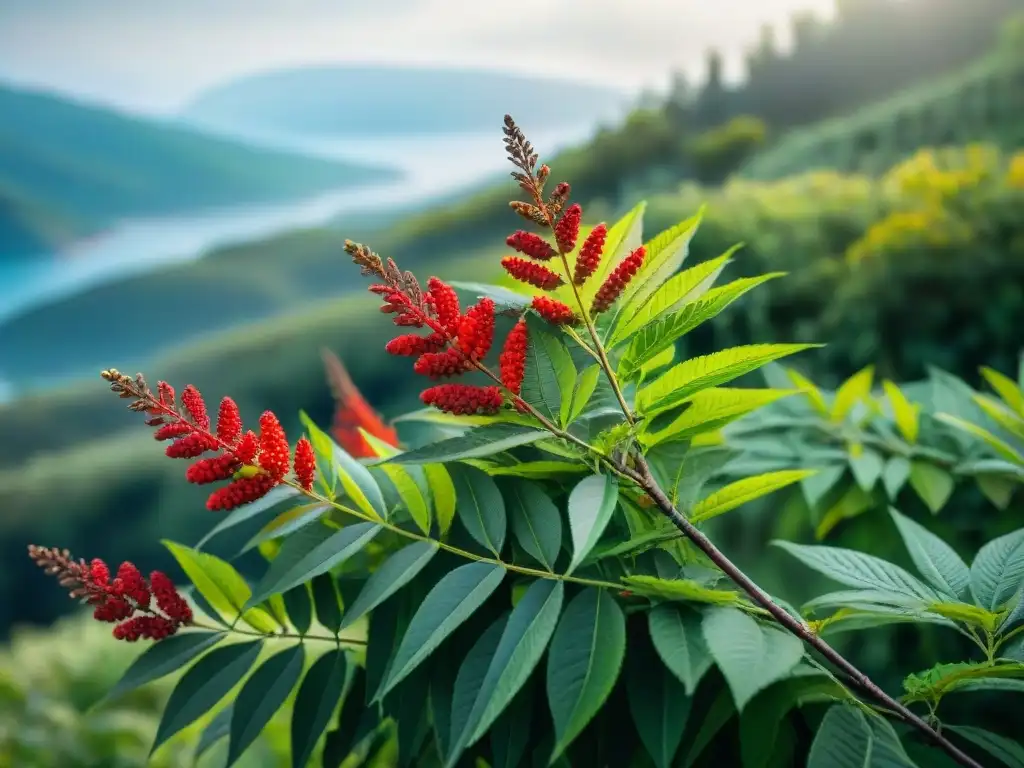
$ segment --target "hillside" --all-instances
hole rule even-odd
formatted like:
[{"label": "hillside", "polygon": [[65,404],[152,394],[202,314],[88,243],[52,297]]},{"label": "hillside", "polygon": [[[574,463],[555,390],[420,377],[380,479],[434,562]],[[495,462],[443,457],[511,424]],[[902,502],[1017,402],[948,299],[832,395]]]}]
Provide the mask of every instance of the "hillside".
[{"label": "hillside", "polygon": [[879,173],[921,146],[938,146],[988,142],[1010,149],[1024,145],[1024,57],[1005,55],[991,56],[959,72],[916,88],[912,88],[846,117],[829,120],[787,133],[775,145],[754,157],[741,172],[744,176],[759,179],[775,179],[817,168],[828,168],[846,172]]},{"label": "hillside", "polygon": [[617,90],[562,79],[525,76],[506,73],[450,69],[339,65],[330,67],[289,69],[251,75],[224,83],[201,94],[183,110],[182,117],[199,125],[228,129],[237,128],[316,135],[389,135],[492,131],[504,114],[510,112],[535,131],[585,124],[618,115],[629,98]]},{"label": "hillside", "polygon": [[257,148],[164,122],[136,117],[42,93],[0,86],[0,200],[0,255],[23,253],[23,248],[60,242],[63,229],[77,234],[121,217],[169,213],[244,202],[278,200],[387,178],[392,172],[380,168],[316,159],[300,155]]}]

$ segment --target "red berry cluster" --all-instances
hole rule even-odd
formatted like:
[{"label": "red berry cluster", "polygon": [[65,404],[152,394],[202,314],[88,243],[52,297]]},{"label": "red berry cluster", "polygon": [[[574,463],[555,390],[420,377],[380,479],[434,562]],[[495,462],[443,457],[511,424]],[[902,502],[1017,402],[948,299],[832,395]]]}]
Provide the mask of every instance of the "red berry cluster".
[{"label": "red berry cluster", "polygon": [[[186,471],[186,479],[193,484],[207,484],[230,479],[228,484],[212,492],[207,501],[209,510],[230,510],[261,498],[284,480],[292,464],[288,440],[276,415],[268,410],[259,419],[259,434],[244,430],[237,404],[229,397],[223,398],[219,407],[216,427],[213,431],[205,401],[198,390],[189,384],[177,400],[172,386],[162,381],[158,383],[156,393],[152,392],[141,375],[131,378],[113,369],[102,374],[111,384],[111,389],[124,397],[136,400],[129,408],[149,414],[148,425],[156,427],[154,438],[160,441],[172,440],[164,452],[171,458],[196,459]],[[315,454],[309,441],[304,437],[297,442],[294,458],[294,480],[307,491],[312,488],[315,471]],[[203,456],[216,451],[215,456]]]},{"label": "red berry cluster", "polygon": [[134,564],[123,561],[112,580],[109,567],[101,559],[94,559],[88,564],[83,560],[73,560],[68,551],[29,545],[29,556],[50,575],[56,576],[63,587],[69,589],[71,596],[83,600],[94,607],[93,615],[96,620],[116,624],[113,633],[115,638],[133,642],[143,638],[159,640],[176,633],[181,626],[191,624],[193,617],[191,609],[183,597],[178,593],[169,577],[160,571],[151,572],[148,582]]},{"label": "red berry cluster", "polygon": [[646,252],[644,247],[640,246],[632,252],[617,265],[601,286],[596,294],[590,311],[595,315],[605,311],[611,307],[641,267]]},{"label": "red berry cluster", "polygon": [[[435,380],[458,376],[474,369],[483,369],[484,360],[494,344],[496,307],[492,299],[484,297],[463,313],[456,291],[439,278],[430,277],[425,291],[410,273],[400,271],[392,260],[385,261],[364,246],[349,242],[345,248],[364,272],[379,278],[382,282],[371,285],[369,290],[383,297],[383,311],[394,315],[395,325],[420,328],[427,331],[426,335],[411,333],[400,335],[385,345],[390,354],[416,358],[413,368],[416,373]],[[424,404],[458,415],[486,415],[498,413],[505,401],[501,387],[466,384],[441,384],[424,390],[420,397]],[[501,354],[501,374],[497,378],[512,395],[519,395],[526,355],[526,326],[522,322],[508,335]],[[524,243],[544,243],[523,233]],[[522,259],[516,259],[531,268],[547,269]]]}]

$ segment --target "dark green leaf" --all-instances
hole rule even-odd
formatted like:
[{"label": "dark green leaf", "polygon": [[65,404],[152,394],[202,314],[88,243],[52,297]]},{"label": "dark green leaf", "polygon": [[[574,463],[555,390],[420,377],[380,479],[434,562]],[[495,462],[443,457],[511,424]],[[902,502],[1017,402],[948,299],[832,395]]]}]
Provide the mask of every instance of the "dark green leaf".
[{"label": "dark green leaf", "polygon": [[747,614],[735,608],[722,607],[706,610],[703,615],[702,630],[709,650],[726,680],[739,712],[755,694],[784,677],[799,663],[803,655],[803,645],[799,639],[785,631],[761,624]]},{"label": "dark green leaf", "polygon": [[337,768],[353,750],[361,739],[368,735],[364,715],[374,711],[365,708],[366,688],[366,675],[363,667],[356,666],[353,671],[352,682],[344,696],[344,700],[337,718],[337,727],[326,734],[324,749],[324,768]]},{"label": "dark green leaf", "polygon": [[511,519],[511,526],[516,539],[524,551],[552,572],[561,549],[562,533],[562,519],[557,507],[539,485],[526,481],[517,481],[505,480],[498,483]]},{"label": "dark green leaf", "polygon": [[297,489],[288,485],[278,485],[260,499],[236,508],[223,518],[195,545],[194,549],[199,550],[217,534],[260,516],[279,504],[294,498],[300,493]]},{"label": "dark green leaf", "polygon": [[865,491],[870,492],[877,483],[884,470],[884,463],[881,455],[870,449],[862,449],[860,454],[850,459],[850,464],[853,475],[858,485]]},{"label": "dark green leaf", "polygon": [[146,649],[128,668],[123,675],[102,700],[108,701],[181,669],[193,659],[226,637],[223,632],[210,632],[205,630],[184,632],[164,639]]},{"label": "dark green leaf", "polygon": [[616,507],[618,499],[618,487],[615,477],[610,474],[598,474],[586,478],[578,483],[570,494],[568,502],[568,514],[573,543],[573,558],[566,573],[571,573],[586,557],[596,545],[607,526]]},{"label": "dark green leaf", "polygon": [[328,572],[319,574],[312,580],[311,587],[315,605],[317,618],[320,624],[333,633],[337,634],[340,629],[342,618],[342,605],[337,583],[333,575]]},{"label": "dark green leaf", "polygon": [[970,570],[953,549],[940,538],[909,518],[890,507],[890,513],[916,568],[932,586],[949,596],[962,600],[968,597],[971,577]]},{"label": "dark green leaf", "polygon": [[690,768],[708,745],[717,735],[735,713],[735,708],[728,690],[722,689],[714,699],[703,718],[692,742],[687,745],[681,761],[682,768]]},{"label": "dark green leaf", "polygon": [[978,727],[970,726],[944,725],[944,730],[951,731],[978,746],[1011,768],[1024,768],[1024,747],[1020,742]]},{"label": "dark green leaf", "polygon": [[466,731],[472,727],[470,719],[480,691],[508,622],[510,614],[505,614],[480,635],[466,655],[456,677],[452,694],[450,722],[450,731],[448,735],[446,751],[444,757],[446,766],[454,764],[466,746]]},{"label": "dark green leaf", "polygon": [[387,681],[375,698],[381,698],[426,659],[453,631],[470,617],[500,585],[505,575],[505,570],[500,566],[487,563],[471,563],[459,567],[444,576],[430,591],[414,615],[396,654],[393,659]]},{"label": "dark green leaf", "polygon": [[276,712],[284,703],[298,681],[303,669],[304,657],[304,646],[300,643],[269,658],[253,672],[241,689],[234,703],[230,727],[230,739],[227,766],[232,765],[255,740]]},{"label": "dark green leaf", "polygon": [[495,722],[491,730],[490,740],[492,759],[492,768],[517,768],[525,755],[530,741],[530,733],[532,718],[532,683],[527,683],[523,690],[515,696],[509,706]]},{"label": "dark green leaf", "polygon": [[258,547],[266,542],[287,537],[292,533],[323,518],[333,507],[327,504],[312,503],[298,506],[291,508],[274,518],[244,544],[239,554],[243,554]]},{"label": "dark green leaf", "polygon": [[313,611],[309,588],[305,583],[286,592],[282,595],[290,621],[300,635],[304,635],[308,631],[312,621]]},{"label": "dark green leaf", "polygon": [[846,466],[840,465],[822,467],[816,474],[805,477],[801,481],[801,489],[808,504],[813,510],[818,504],[837,484],[846,475]]},{"label": "dark green leaf", "polygon": [[464,434],[429,444],[422,447],[402,453],[385,461],[392,463],[409,464],[432,464],[453,462],[467,459],[488,457],[521,446],[536,442],[549,437],[549,432],[531,427],[515,424],[499,423],[486,425],[467,430]]},{"label": "dark green leaf", "polygon": [[879,716],[869,716],[852,706],[840,705],[829,709],[813,741],[807,763],[808,768],[917,768],[905,752],[896,734],[888,723]]},{"label": "dark green leaf", "polygon": [[555,730],[556,742],[550,761],[561,755],[602,706],[615,685],[625,653],[625,617],[616,602],[606,591],[586,588],[569,603],[552,639],[547,666],[547,693]]},{"label": "dark green leaf", "polygon": [[162,715],[151,753],[173,736],[210,710],[242,680],[256,660],[263,646],[263,641],[244,642],[215,649],[203,657],[182,676],[169,698]]},{"label": "dark green leaf", "polygon": [[359,595],[346,612],[340,628],[344,629],[385,601],[422,571],[438,551],[436,543],[425,541],[411,544],[396,552],[387,560],[370,576]]},{"label": "dark green leaf", "polygon": [[361,550],[380,532],[381,527],[374,523],[363,522],[350,525],[338,530],[319,523],[313,523],[298,530],[285,540],[278,555],[271,563],[266,574],[256,587],[248,604],[257,604],[272,595],[287,591],[300,584],[308,582],[316,576],[327,572]]},{"label": "dark green leaf", "polygon": [[978,552],[970,568],[971,580],[971,590],[978,604],[992,611],[997,611],[1008,602],[1024,581],[1024,529],[1019,529],[988,542]]},{"label": "dark green leaf", "polygon": [[686,694],[692,695],[701,679],[712,664],[712,658],[705,642],[698,613],[686,607],[667,604],[656,606],[649,614],[649,629],[654,646],[665,665],[683,684]]},{"label": "dark green leaf", "polygon": [[481,470],[469,466],[453,465],[448,468],[456,493],[456,511],[465,528],[476,541],[498,557],[504,545],[507,527],[507,521],[504,500],[494,480]]},{"label": "dark green leaf", "polygon": [[219,741],[229,735],[234,703],[233,701],[217,713],[203,731],[195,748],[194,757],[196,761]]},{"label": "dark green leaf", "polygon": [[559,424],[563,398],[571,399],[576,377],[576,370],[570,354],[564,343],[550,331],[546,322],[531,313],[526,316],[529,338],[524,376],[521,389],[521,397],[553,422]]},{"label": "dark green leaf", "polygon": [[635,647],[631,645],[627,663],[627,693],[632,717],[640,738],[657,768],[670,768],[684,734],[692,703],[684,687],[675,676],[667,673],[650,643],[644,642]]},{"label": "dark green leaf", "polygon": [[901,456],[893,456],[887,461],[883,470],[882,478],[885,489],[888,496],[891,500],[895,500],[899,492],[903,487],[909,478],[911,469],[910,462],[905,458]]},{"label": "dark green leaf", "polygon": [[931,463],[924,461],[914,461],[911,465],[909,480],[912,487],[933,513],[940,511],[950,496],[954,488],[954,479],[947,471]]},{"label": "dark green leaf", "polygon": [[318,659],[307,672],[299,688],[295,701],[291,725],[291,748],[293,768],[305,768],[321,735],[324,731],[343,692],[347,671],[347,661],[345,653],[340,649],[333,649]]}]

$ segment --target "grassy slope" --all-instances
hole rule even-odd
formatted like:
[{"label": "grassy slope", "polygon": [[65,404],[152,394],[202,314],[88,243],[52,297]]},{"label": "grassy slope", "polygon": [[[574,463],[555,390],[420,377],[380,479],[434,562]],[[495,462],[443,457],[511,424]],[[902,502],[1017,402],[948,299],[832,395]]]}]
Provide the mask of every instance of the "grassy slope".
[{"label": "grassy slope", "polygon": [[995,56],[976,63],[959,73],[902,93],[843,118],[831,119],[810,127],[790,132],[773,146],[752,159],[742,173],[747,178],[776,179],[821,167],[848,172],[880,172],[922,146],[948,145],[987,141],[1009,148],[1024,145],[1024,60]]},{"label": "grassy slope", "polygon": [[[222,204],[279,199],[385,178],[386,170],[252,147],[157,120],[139,118],[41,93],[0,88],[0,187],[13,190],[25,201],[44,210],[63,210],[97,224],[121,216],[172,212]],[[38,236],[45,241],[53,235],[45,229]]]}]

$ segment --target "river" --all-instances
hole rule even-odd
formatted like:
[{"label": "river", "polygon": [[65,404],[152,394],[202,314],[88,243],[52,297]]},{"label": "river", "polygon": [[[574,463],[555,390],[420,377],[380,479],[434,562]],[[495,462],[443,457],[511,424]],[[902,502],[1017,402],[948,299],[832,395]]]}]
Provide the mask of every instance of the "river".
[{"label": "river", "polygon": [[[344,213],[384,213],[424,204],[435,196],[452,196],[508,169],[499,131],[483,134],[413,136],[397,138],[345,140],[313,140],[284,136],[247,136],[248,140],[274,147],[300,150],[312,155],[395,167],[405,175],[397,181],[330,191],[312,197],[273,204],[248,205],[200,211],[184,215],[125,220],[98,235],[70,246],[58,254],[44,254],[7,264],[0,263],[0,322],[33,307],[44,305],[95,285],[152,270],[170,263],[196,259],[217,246],[263,238],[295,228],[325,223]],[[548,157],[557,149],[583,141],[593,129],[588,125],[533,135],[532,140]],[[12,395],[10,387],[0,378],[0,403]]]}]

